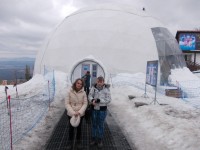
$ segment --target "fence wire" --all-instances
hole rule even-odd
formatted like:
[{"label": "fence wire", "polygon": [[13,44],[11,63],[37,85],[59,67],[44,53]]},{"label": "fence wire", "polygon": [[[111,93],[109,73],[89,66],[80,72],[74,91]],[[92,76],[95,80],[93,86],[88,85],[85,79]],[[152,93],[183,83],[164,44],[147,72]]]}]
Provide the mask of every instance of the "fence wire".
[{"label": "fence wire", "polygon": [[[19,96],[19,98],[12,98],[11,96],[10,102],[10,106],[11,107],[7,108],[7,101],[5,100],[0,103],[0,150],[7,150],[11,149],[11,139],[13,144],[22,139],[26,134],[34,128],[41,119],[45,116],[47,111],[50,104],[54,99],[55,91],[55,82],[54,73],[53,69],[47,69],[45,74],[44,76],[46,83],[41,91],[41,92],[36,95],[29,97]],[[12,135],[11,133],[12,130]]]},{"label": "fence wire", "polygon": [[0,150],[6,150],[10,148],[11,139],[10,136],[10,118],[8,110],[9,111],[7,108],[7,101],[4,101],[0,103]]},{"label": "fence wire", "polygon": [[[157,92],[160,94],[165,95],[165,90],[169,88],[169,89],[172,88],[172,89],[176,88],[181,91],[182,94],[181,99],[191,105],[196,108],[200,108],[200,80],[192,80],[190,81],[177,81],[177,85],[165,86],[157,86]],[[110,77],[110,82],[113,88],[123,86],[131,86],[145,91],[145,76],[144,74],[133,76],[135,75],[121,75],[111,74]],[[155,91],[154,87],[147,85],[146,86],[146,91],[150,93],[154,93]]]},{"label": "fence wire", "polygon": [[183,92],[182,98],[191,98],[200,97],[200,80],[191,80],[189,81],[180,81],[176,83],[179,85],[177,85],[179,89]]},{"label": "fence wire", "polygon": [[[110,74],[110,79],[112,87],[116,87],[125,86],[130,86],[143,90],[145,90],[145,78],[144,74],[140,74],[139,76],[137,75],[138,76],[131,75],[133,76],[129,75],[131,76],[125,75],[116,75],[112,74],[111,76]],[[147,92],[153,93],[155,92],[155,88],[147,84],[146,83],[147,88],[146,89]],[[157,91],[162,94],[164,93],[163,88],[161,87],[156,89],[158,90]]]}]

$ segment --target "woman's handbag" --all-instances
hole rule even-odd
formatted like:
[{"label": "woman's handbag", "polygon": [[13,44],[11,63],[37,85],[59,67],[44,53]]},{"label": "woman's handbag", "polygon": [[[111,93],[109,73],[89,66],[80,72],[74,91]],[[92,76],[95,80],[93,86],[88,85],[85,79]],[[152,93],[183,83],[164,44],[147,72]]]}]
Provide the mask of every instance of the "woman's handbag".
[{"label": "woman's handbag", "polygon": [[80,123],[80,116],[79,115],[77,116],[72,116],[70,120],[70,124],[74,127],[78,127],[78,126]]},{"label": "woman's handbag", "polygon": [[92,106],[93,105],[89,104],[86,109],[85,113],[85,117],[86,123],[90,123],[92,112]]}]

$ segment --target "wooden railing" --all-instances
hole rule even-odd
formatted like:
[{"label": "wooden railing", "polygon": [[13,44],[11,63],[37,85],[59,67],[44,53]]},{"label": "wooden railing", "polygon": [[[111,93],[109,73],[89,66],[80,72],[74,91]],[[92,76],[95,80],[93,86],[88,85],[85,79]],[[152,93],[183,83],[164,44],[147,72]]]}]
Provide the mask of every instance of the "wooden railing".
[{"label": "wooden railing", "polygon": [[186,63],[187,67],[191,70],[189,71],[195,71],[200,70],[200,64],[196,62],[197,63],[195,63],[191,61],[186,61]]}]

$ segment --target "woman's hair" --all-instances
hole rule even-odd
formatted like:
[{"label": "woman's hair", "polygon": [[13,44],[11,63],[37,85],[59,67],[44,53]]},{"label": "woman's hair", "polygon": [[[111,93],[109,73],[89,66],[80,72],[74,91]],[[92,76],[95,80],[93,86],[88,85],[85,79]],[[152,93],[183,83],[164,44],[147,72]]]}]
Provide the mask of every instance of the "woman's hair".
[{"label": "woman's hair", "polygon": [[79,79],[76,79],[72,86],[72,89],[76,91],[78,91],[78,89],[76,88],[76,84],[79,80],[83,83],[82,84],[81,90],[84,86],[84,82],[81,78],[77,78]]}]

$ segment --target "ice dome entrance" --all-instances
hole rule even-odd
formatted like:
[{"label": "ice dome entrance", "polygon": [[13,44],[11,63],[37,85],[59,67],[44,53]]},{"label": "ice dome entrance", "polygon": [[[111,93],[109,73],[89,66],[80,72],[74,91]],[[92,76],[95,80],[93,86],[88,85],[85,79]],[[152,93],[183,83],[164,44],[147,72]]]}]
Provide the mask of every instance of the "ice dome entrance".
[{"label": "ice dome entrance", "polygon": [[71,82],[73,83],[77,78],[81,78],[87,71],[90,71],[91,75],[91,81],[90,79],[91,84],[90,85],[94,84],[96,80],[97,77],[99,76],[103,76],[105,79],[105,71],[101,65],[96,61],[95,60],[91,60],[87,59],[89,60],[83,60],[77,63],[73,68],[71,74]]}]

